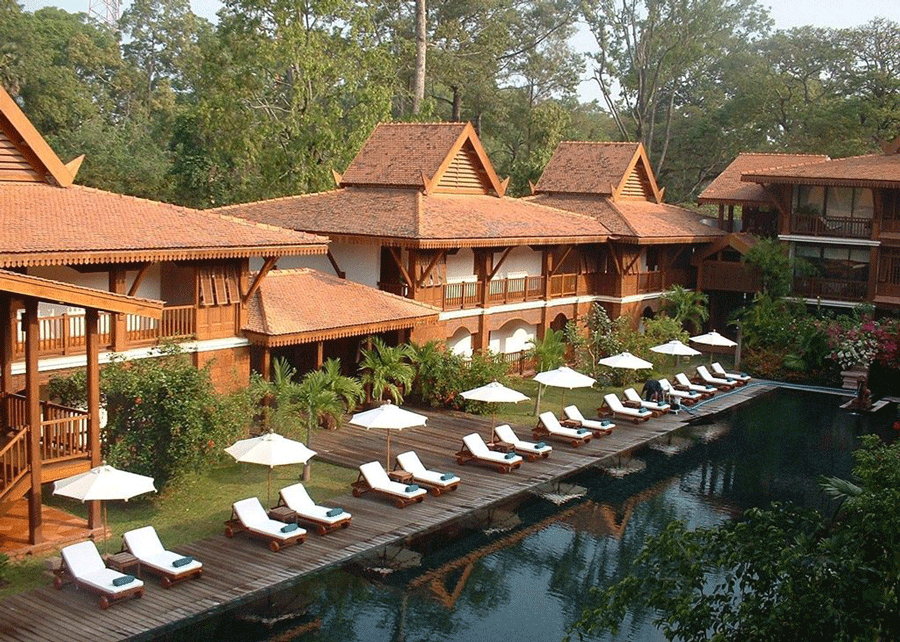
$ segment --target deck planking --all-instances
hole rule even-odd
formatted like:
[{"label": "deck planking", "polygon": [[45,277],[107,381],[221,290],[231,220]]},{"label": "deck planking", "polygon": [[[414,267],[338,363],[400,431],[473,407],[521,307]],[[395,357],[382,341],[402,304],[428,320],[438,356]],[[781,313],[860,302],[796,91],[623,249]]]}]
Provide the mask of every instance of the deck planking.
[{"label": "deck planking", "polygon": [[[304,543],[272,554],[263,543],[238,533],[232,540],[218,534],[174,549],[204,562],[203,579],[185,582],[168,591],[161,588],[156,577],[144,573],[146,589],[143,598],[115,604],[107,612],[98,609],[96,595],[70,586],[58,591],[49,586],[0,600],[0,641],[27,641],[152,639],[241,606],[266,595],[288,587],[302,577],[345,564],[388,545],[400,543],[473,518],[474,514],[618,456],[626,455],[679,428],[698,416],[714,414],[738,405],[773,388],[769,385],[755,384],[718,395],[694,411],[659,417],[638,425],[619,420],[613,433],[576,448],[550,440],[554,450],[549,459],[523,463],[521,468],[507,475],[476,465],[457,466],[454,455],[467,433],[478,432],[487,440],[491,429],[490,420],[462,413],[424,410],[428,418],[427,427],[393,432],[391,456],[413,448],[428,468],[457,473],[463,480],[458,489],[437,498],[429,494],[424,501],[401,510],[387,502],[368,495],[356,499],[351,493],[328,501],[354,514],[351,526],[322,537],[311,532]],[[366,431],[347,426],[340,430],[319,435],[313,445],[319,459],[354,468],[370,460],[385,461],[386,441],[384,431]],[[530,426],[513,426],[520,438],[530,439]]]}]

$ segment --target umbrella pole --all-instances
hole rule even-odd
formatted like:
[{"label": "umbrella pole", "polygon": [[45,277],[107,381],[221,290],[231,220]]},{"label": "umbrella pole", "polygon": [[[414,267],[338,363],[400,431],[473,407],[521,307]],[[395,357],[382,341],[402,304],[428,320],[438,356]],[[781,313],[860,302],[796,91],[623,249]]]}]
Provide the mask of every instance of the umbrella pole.
[{"label": "umbrella pole", "polygon": [[272,469],[271,465],[268,469],[267,492],[267,501],[266,503],[267,511],[270,504],[271,488],[271,479]]},{"label": "umbrella pole", "polygon": [[565,394],[566,388],[562,388],[561,397],[562,401],[561,402],[561,408],[560,417],[564,417],[565,399]]},{"label": "umbrella pole", "polygon": [[391,470],[390,461],[390,451],[391,431],[389,428],[387,431],[387,451],[386,470],[389,471]]}]

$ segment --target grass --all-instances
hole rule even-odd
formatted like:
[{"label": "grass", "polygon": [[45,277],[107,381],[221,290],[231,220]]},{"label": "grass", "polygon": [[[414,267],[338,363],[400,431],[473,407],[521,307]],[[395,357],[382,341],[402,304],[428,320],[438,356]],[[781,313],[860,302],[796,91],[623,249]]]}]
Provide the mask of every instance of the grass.
[{"label": "grass", "polygon": [[[202,473],[187,475],[174,482],[159,496],[135,499],[128,502],[108,502],[106,506],[112,535],[107,541],[98,543],[100,551],[117,552],[121,545],[121,534],[129,530],[150,524],[156,528],[163,543],[170,548],[223,532],[223,522],[231,516],[231,504],[236,500],[255,495],[265,502],[267,491],[267,468],[257,465],[222,462]],[[320,501],[346,493],[357,475],[356,471],[313,460],[311,479],[305,485],[313,499]],[[43,576],[44,559],[56,553],[47,554],[9,563],[5,573],[7,584],[0,588],[0,598],[46,585],[49,580]],[[272,468],[272,506],[277,501],[278,489],[298,481],[302,467],[298,465]],[[50,495],[51,487],[48,483],[45,487],[44,502],[81,517],[87,517],[87,505],[77,501]]]}]

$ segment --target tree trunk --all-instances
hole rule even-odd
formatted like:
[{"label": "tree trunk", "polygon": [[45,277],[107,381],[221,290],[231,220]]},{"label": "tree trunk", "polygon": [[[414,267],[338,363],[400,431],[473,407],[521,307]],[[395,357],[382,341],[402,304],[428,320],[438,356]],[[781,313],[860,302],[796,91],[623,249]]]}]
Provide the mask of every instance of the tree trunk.
[{"label": "tree trunk", "polygon": [[412,113],[417,116],[420,113],[422,101],[424,100],[426,65],[426,0],[415,0],[415,10],[416,32],[415,36],[416,44],[416,54],[413,84]]},{"label": "tree trunk", "polygon": [[453,93],[451,122],[461,122],[461,93],[458,86],[451,87]]}]

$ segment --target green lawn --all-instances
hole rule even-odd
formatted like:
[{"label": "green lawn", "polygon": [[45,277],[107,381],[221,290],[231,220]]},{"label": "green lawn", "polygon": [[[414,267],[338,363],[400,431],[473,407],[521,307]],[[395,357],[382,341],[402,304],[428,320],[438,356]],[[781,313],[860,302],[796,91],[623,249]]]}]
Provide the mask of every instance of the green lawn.
[{"label": "green lawn", "polygon": [[[267,491],[267,468],[258,465],[223,462],[198,475],[189,475],[173,483],[160,496],[134,499],[128,502],[108,502],[107,507],[112,536],[107,542],[98,543],[100,550],[119,551],[122,532],[150,524],[155,526],[163,543],[170,548],[224,531],[224,521],[230,517],[232,502],[255,495],[265,502]],[[350,485],[356,478],[358,472],[321,462],[312,461],[312,478],[306,486],[314,500],[322,500],[347,493]],[[9,582],[7,586],[0,588],[0,598],[48,583],[42,575],[45,560],[50,554],[10,563],[5,575]],[[272,469],[272,506],[277,500],[278,489],[299,480],[302,466],[286,466]],[[86,505],[77,501],[50,495],[52,486],[48,484],[45,488],[44,503],[86,518]]]}]

